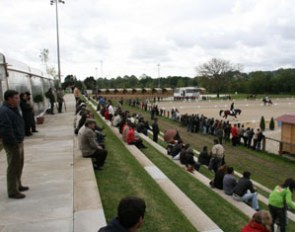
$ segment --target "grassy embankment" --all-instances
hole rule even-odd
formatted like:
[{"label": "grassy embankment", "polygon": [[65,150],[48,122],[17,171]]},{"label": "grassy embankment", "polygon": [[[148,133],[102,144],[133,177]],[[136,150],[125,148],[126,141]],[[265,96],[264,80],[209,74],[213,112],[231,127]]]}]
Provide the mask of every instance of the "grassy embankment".
[{"label": "grassy embankment", "polygon": [[[286,178],[290,177],[294,177],[295,163],[294,161],[291,161],[283,157],[265,152],[259,152],[249,149],[245,148],[242,146],[232,147],[230,143],[224,144],[226,155],[226,162],[230,165],[234,167],[237,171],[242,173],[243,171],[248,170],[252,173],[252,178],[258,182],[271,189],[273,189],[277,184],[281,184]],[[158,117],[160,118],[158,122],[161,131],[171,128],[177,128],[179,131],[181,136],[185,143],[189,143],[195,150],[201,151],[203,146],[212,147],[212,143],[214,136],[210,135],[205,135],[198,133],[188,133],[184,127],[181,127],[179,123],[163,117]],[[148,120],[150,116],[149,113],[136,108],[137,109],[124,105],[124,108],[132,112],[136,111],[139,112]]]},{"label": "grassy embankment", "polygon": [[[106,145],[108,152],[107,162],[103,170],[96,172],[97,183],[98,185],[107,221],[110,221],[116,214],[117,205],[120,199],[126,196],[139,196],[145,199],[147,206],[147,210],[145,220],[145,224],[141,230],[146,232],[153,231],[165,231],[169,232],[188,231],[196,231],[194,228],[181,212],[160,188],[156,183],[145,171],[124,146],[120,140],[112,133],[110,129],[105,126],[104,132],[106,135]],[[100,126],[104,124],[102,121],[96,114],[95,117],[98,122]]]},{"label": "grassy embankment", "polygon": [[[268,186],[269,185],[273,184],[274,187],[277,183],[281,183],[285,177],[279,176],[275,176],[272,169],[276,167],[279,170],[284,172],[280,172],[282,175],[289,176],[287,175],[294,176],[294,167],[295,162],[288,160],[288,159],[264,152],[259,152],[255,151],[242,147],[237,147],[233,148],[229,145],[224,145],[230,147],[230,150],[234,149],[241,150],[232,154],[235,156],[241,152],[245,152],[251,156],[249,160],[245,158],[245,155],[241,157],[236,162],[228,161],[230,156],[232,158],[230,154],[227,153],[227,160],[229,164],[234,166],[236,170],[240,172],[244,171],[246,166],[253,174],[253,178],[259,182],[264,184],[269,183],[266,186],[272,189],[273,188]],[[181,127],[177,129],[184,130],[180,133],[185,142],[189,143],[195,148],[196,139],[192,138],[195,135],[201,136],[203,135],[197,134],[187,133],[184,128]],[[178,123],[162,117],[160,121],[159,119],[159,124],[162,131],[161,125],[161,121],[166,121],[170,127],[165,128],[175,128],[175,126],[179,126]],[[200,172],[207,177],[212,179],[214,174],[205,168],[201,168]],[[295,222],[289,221],[288,231],[295,231]],[[208,147],[212,146],[212,141],[214,137],[206,135],[208,136],[202,136],[210,140],[206,142]],[[258,189],[259,193],[267,197],[270,195],[262,190]],[[260,202],[261,209],[267,209],[267,205]],[[134,108],[126,106],[123,107],[128,110],[129,108],[130,112],[134,112]],[[272,179],[276,177],[276,179],[281,179],[281,182],[275,183]],[[254,156],[255,160],[263,161],[263,163],[257,164],[253,160]],[[146,114],[144,115],[146,118],[150,115],[145,112],[141,111],[141,114]],[[165,143],[159,140],[160,145],[165,147]],[[262,164],[266,164],[264,168],[260,168]],[[186,135],[184,139],[183,133]],[[198,150],[201,150],[200,146]],[[265,175],[264,177],[260,175]],[[283,169],[287,168],[287,170]],[[216,223],[218,222],[214,220]]]}]

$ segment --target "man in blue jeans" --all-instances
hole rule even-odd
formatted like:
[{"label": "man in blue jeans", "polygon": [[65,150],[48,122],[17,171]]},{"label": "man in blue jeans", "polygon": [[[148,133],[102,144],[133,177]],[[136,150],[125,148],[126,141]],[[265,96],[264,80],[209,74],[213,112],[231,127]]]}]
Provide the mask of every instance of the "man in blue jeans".
[{"label": "man in blue jeans", "polygon": [[251,172],[245,171],[243,174],[243,176],[238,182],[233,191],[233,198],[238,201],[242,201],[246,203],[251,203],[253,209],[257,211],[259,211],[259,209],[258,198],[257,193],[253,187],[253,185],[250,179]]}]

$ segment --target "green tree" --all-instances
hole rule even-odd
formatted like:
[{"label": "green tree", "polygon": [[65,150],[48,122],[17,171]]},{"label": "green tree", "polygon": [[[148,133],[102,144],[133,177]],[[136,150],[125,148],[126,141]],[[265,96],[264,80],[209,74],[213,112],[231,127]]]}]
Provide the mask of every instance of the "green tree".
[{"label": "green tree", "polygon": [[89,76],[91,77],[88,77],[83,81],[87,89],[91,90],[95,90],[97,87],[96,83],[97,83],[93,76]]},{"label": "green tree", "polygon": [[229,80],[230,75],[230,72],[239,72],[242,66],[231,64],[229,61],[221,59],[215,58],[213,58],[206,63],[205,63],[197,67],[197,72],[203,77],[208,80],[208,81],[214,90],[217,94],[218,99],[219,98],[220,92],[225,90],[225,88]]},{"label": "green tree", "polygon": [[272,117],[269,124],[269,128],[270,130],[274,130],[275,129],[275,125],[274,118]]},{"label": "green tree", "polygon": [[263,132],[265,129],[265,121],[264,116],[262,116],[260,122],[260,128]]}]

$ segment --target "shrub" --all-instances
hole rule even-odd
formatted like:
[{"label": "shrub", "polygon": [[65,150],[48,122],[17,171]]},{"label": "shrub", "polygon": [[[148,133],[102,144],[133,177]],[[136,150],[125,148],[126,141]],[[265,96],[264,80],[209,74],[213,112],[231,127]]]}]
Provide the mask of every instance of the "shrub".
[{"label": "shrub", "polygon": [[264,116],[262,116],[260,122],[260,128],[263,132],[265,129],[265,121]]},{"label": "shrub", "polygon": [[38,94],[34,96],[33,99],[34,102],[37,103],[43,102],[44,98],[42,94]]},{"label": "shrub", "polygon": [[274,118],[272,117],[269,124],[269,128],[270,130],[274,130],[275,129],[275,125]]}]

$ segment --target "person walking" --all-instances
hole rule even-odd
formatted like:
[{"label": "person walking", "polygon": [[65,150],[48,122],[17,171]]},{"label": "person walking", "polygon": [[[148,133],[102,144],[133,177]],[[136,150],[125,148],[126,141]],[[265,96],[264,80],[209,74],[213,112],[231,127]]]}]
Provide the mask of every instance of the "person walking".
[{"label": "person walking", "polygon": [[53,114],[54,114],[54,108],[55,96],[54,96],[52,88],[49,88],[49,89],[46,95],[49,100],[50,104],[50,113]]},{"label": "person walking", "polygon": [[63,99],[64,95],[63,91],[60,87],[57,91],[57,95],[58,109],[58,113],[62,113],[62,108],[64,101],[64,97]]},{"label": "person walking", "polygon": [[25,195],[20,192],[29,190],[29,187],[23,186],[21,180],[22,172],[24,164],[24,147],[23,142],[25,134],[24,121],[18,109],[20,101],[19,93],[14,90],[7,90],[4,94],[4,102],[0,109],[0,134],[2,138],[3,143],[3,147],[6,153],[8,166],[7,169],[7,187],[8,197],[14,199],[20,199],[25,198]]},{"label": "person walking", "polygon": [[287,222],[287,206],[291,209],[295,210],[295,204],[292,200],[292,194],[295,190],[295,180],[291,178],[287,178],[283,184],[276,186],[269,196],[269,208],[272,218],[273,218],[272,229],[274,229],[274,223],[278,220],[279,222],[280,232],[284,232],[288,230],[286,230]]}]

